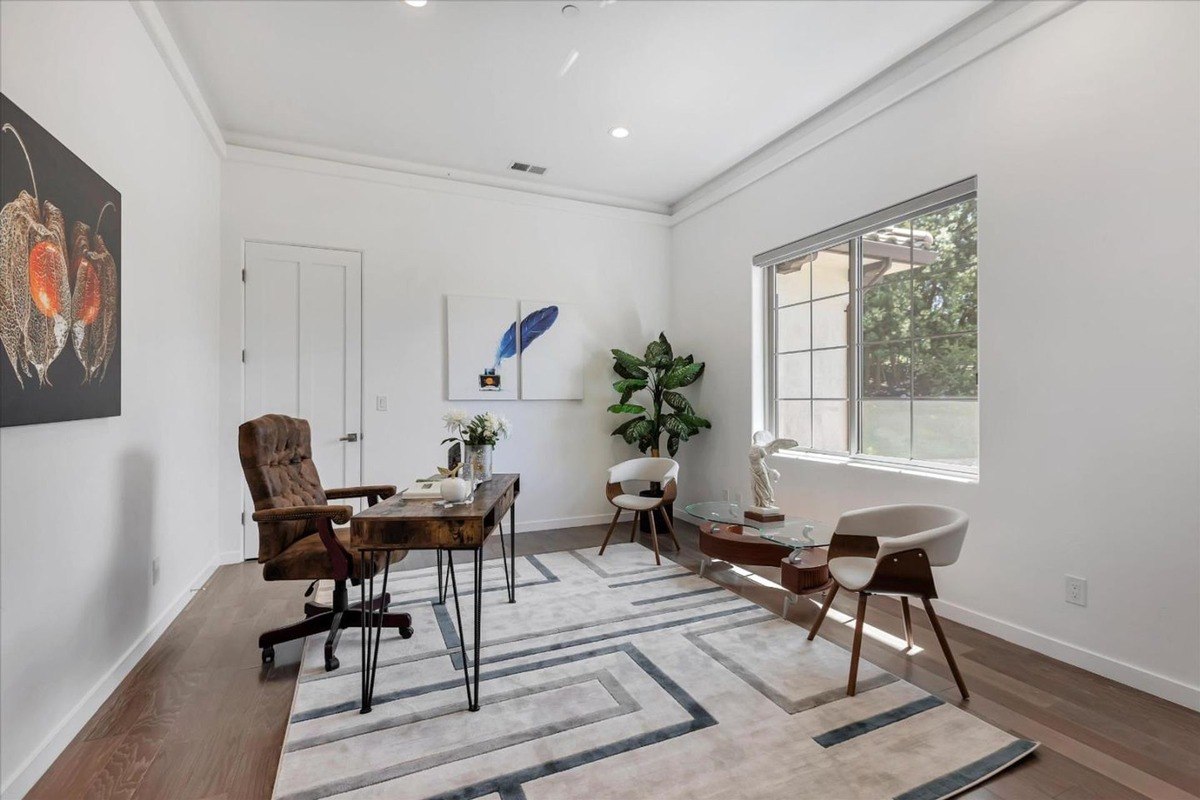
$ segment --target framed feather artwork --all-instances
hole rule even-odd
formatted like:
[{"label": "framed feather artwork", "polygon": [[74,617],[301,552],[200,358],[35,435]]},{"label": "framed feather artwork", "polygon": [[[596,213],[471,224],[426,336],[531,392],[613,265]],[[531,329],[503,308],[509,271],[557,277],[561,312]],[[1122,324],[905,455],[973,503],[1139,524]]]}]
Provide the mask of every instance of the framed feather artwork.
[{"label": "framed feather artwork", "polygon": [[574,304],[546,301],[522,300],[520,304],[521,322],[519,328],[519,366],[521,378],[520,394],[522,399],[535,400],[564,399],[583,399],[585,356],[584,331],[580,307]]},{"label": "framed feather artwork", "polygon": [[518,398],[518,302],[514,299],[462,296],[447,296],[447,326],[448,400],[513,400]]},{"label": "framed feather artwork", "polygon": [[122,210],[120,193],[6,96],[0,94],[0,345],[0,427],[114,416],[121,414],[121,240]]}]

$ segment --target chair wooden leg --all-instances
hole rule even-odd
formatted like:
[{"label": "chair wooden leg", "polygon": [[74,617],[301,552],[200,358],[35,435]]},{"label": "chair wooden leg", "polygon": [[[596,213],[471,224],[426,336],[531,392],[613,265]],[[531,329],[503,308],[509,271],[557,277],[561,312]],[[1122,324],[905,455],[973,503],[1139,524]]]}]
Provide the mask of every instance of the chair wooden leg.
[{"label": "chair wooden leg", "polygon": [[923,597],[922,600],[928,617],[944,654],[949,667],[955,680],[963,700],[969,699],[969,694],[965,684],[952,653],[938,618],[928,597]]},{"label": "chair wooden leg", "polygon": [[847,692],[847,696],[854,696],[856,692],[856,685],[859,659],[861,650],[862,635],[867,606],[867,599],[869,595],[865,592],[860,592],[859,597],[852,650]]},{"label": "chair wooden leg", "polygon": [[651,532],[651,536],[655,557],[656,565],[661,565],[658,538],[654,512],[652,510],[649,514],[649,521]]},{"label": "chair wooden leg", "polygon": [[660,508],[663,520],[666,526],[675,548],[677,552],[681,549],[680,545],[675,533],[671,519],[665,508]]},{"label": "chair wooden leg", "polygon": [[827,614],[840,587],[836,582],[827,592],[824,602],[816,620],[807,637],[809,641],[814,640]]},{"label": "chair wooden leg", "polygon": [[621,511],[618,507],[601,546],[599,553],[602,556],[616,527]]},{"label": "chair wooden leg", "polygon": [[635,511],[631,527],[631,535],[630,542],[633,543],[636,539],[638,530],[638,526],[641,513],[640,511]]},{"label": "chair wooden leg", "polygon": [[906,644],[906,649],[911,650],[914,645],[909,599],[907,596],[901,596],[902,613],[904,625]]}]

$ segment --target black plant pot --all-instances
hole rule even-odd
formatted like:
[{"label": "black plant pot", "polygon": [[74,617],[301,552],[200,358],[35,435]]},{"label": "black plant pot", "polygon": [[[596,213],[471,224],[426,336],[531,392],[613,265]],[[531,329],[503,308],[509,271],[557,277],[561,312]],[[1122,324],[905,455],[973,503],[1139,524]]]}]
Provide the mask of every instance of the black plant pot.
[{"label": "black plant pot", "polygon": [[[663,492],[661,488],[652,488],[639,492],[639,495],[645,497],[663,497]],[[644,533],[651,533],[649,514],[640,516],[640,531]],[[657,516],[660,512],[673,518],[673,503],[669,503],[652,512]],[[659,528],[659,533],[666,533],[665,527],[661,515],[654,521]]]}]

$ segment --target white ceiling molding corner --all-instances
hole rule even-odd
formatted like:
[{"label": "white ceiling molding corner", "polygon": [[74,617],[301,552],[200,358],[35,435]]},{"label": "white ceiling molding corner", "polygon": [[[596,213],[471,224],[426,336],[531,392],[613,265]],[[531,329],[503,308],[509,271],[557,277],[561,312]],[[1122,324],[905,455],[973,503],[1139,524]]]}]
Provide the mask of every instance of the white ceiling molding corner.
[{"label": "white ceiling molding corner", "polygon": [[[352,168],[362,168],[393,173],[399,177],[384,182],[413,186],[422,183],[406,180],[403,176],[432,179],[435,183],[425,182],[423,188],[437,188],[446,183],[466,184],[517,193],[629,211],[669,220],[668,207],[664,204],[539,183],[538,179],[499,176],[422,163],[352,152],[339,149],[226,130],[225,137],[229,144],[252,150],[265,151],[307,159],[317,160],[346,167],[345,174],[350,177],[362,176]],[[326,174],[338,174],[337,167],[325,166],[321,171]]]},{"label": "white ceiling molding corner", "polygon": [[222,159],[226,154],[226,143],[219,127],[201,91],[176,42],[169,30],[154,0],[130,0],[131,5],[179,88],[214,150]]},{"label": "white ceiling molding corner", "polygon": [[508,180],[491,176],[478,176],[475,180],[470,173],[378,157],[347,153],[343,151],[230,132],[226,158],[230,161],[403,187],[557,210],[583,215],[637,222],[664,227],[670,226],[671,220],[664,207],[660,210],[632,207],[602,196],[580,191],[561,189],[560,194],[532,189],[518,180]]},{"label": "white ceiling molding corner", "polygon": [[860,124],[909,96],[1079,4],[1082,0],[994,0],[981,10],[891,66],[780,137],[671,205],[671,225],[677,224],[747,187],[837,136]]}]

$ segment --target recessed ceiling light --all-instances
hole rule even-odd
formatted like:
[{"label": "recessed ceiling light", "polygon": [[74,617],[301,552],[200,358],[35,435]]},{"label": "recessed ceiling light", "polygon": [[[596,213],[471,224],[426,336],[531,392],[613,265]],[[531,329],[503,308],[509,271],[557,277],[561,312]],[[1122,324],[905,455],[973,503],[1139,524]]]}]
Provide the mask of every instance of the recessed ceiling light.
[{"label": "recessed ceiling light", "polygon": [[405,3],[410,6],[416,8],[420,8],[426,6],[428,0],[404,0]]},{"label": "recessed ceiling light", "polygon": [[629,138],[630,132],[626,127],[613,127],[609,132],[612,137],[619,139]]},{"label": "recessed ceiling light", "polygon": [[568,4],[561,7],[561,12],[564,17],[571,18],[578,16],[580,11],[577,5]]}]

